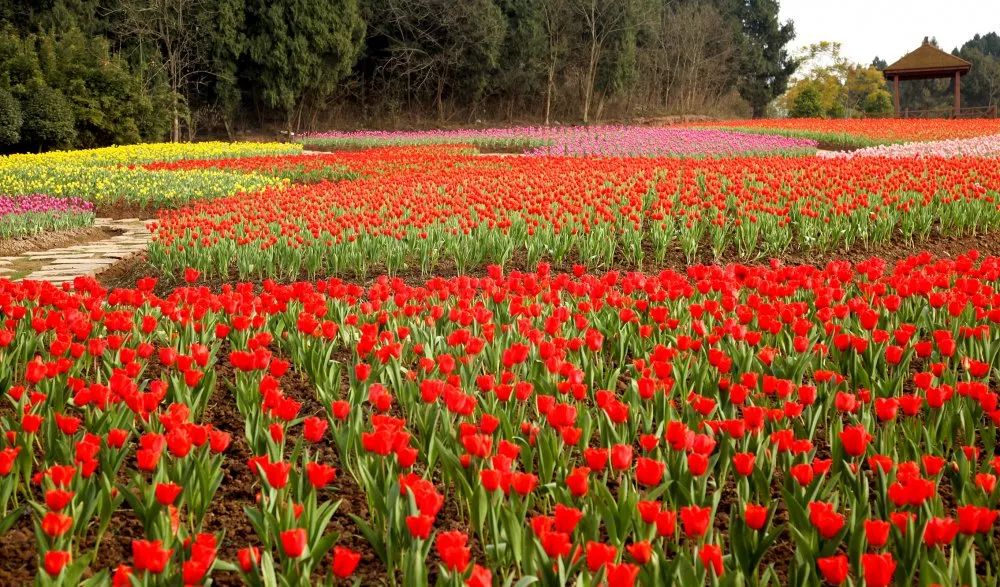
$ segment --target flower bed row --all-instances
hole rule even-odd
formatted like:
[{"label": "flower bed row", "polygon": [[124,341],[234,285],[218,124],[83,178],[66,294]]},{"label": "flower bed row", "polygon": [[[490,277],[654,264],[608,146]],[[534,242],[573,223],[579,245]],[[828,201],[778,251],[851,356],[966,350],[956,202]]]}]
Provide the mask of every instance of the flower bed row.
[{"label": "flower bed row", "polygon": [[66,230],[85,227],[91,225],[94,219],[93,204],[76,198],[57,198],[40,194],[23,196],[12,196],[0,195],[0,238],[13,238],[29,236],[49,231]]},{"label": "flower bed row", "polygon": [[973,138],[1000,134],[1000,119],[903,119],[895,118],[873,119],[823,119],[789,118],[779,119],[736,120],[691,124],[695,127],[709,127],[813,139],[827,148],[847,148],[852,149],[887,144]]},{"label": "flower bed row", "polygon": [[444,266],[463,272],[491,263],[504,264],[516,259],[530,266],[543,259],[564,263],[580,262],[592,267],[662,265],[668,255],[680,254],[687,262],[733,255],[743,259],[760,259],[792,252],[823,252],[868,247],[898,239],[914,242],[936,235],[972,234],[994,229],[998,220],[996,196],[1000,186],[1000,171],[992,159],[869,159],[835,160],[784,157],[684,160],[669,158],[540,158],[467,155],[453,148],[386,148],[331,158],[362,175],[357,181],[296,186],[212,201],[162,215],[149,256],[156,266],[175,274],[189,265],[213,276],[297,278],[301,275],[414,271],[429,275]]},{"label": "flower bed row", "polygon": [[20,154],[0,156],[0,169],[17,168],[27,166],[100,166],[135,165],[159,161],[173,161],[189,159],[216,159],[251,156],[270,155],[292,155],[300,153],[302,149],[300,145],[288,143],[220,142],[201,142],[197,143],[152,143],[67,151],[53,151],[37,154]]},{"label": "flower bed row", "polygon": [[824,157],[833,158],[873,157],[901,158],[920,157],[987,157],[994,158],[1000,155],[1000,134],[963,139],[951,139],[935,141],[917,142],[868,147],[852,151],[825,151],[820,154]]},{"label": "flower bed row", "polygon": [[810,154],[815,151],[815,142],[804,139],[716,130],[660,127],[604,126],[574,127],[528,127],[400,132],[367,131],[314,133],[303,136],[298,140],[308,146],[328,148],[354,148],[448,144],[458,145],[471,144],[483,149],[526,151],[528,155],[593,156],[647,156],[700,157],[774,154],[795,155]]},{"label": "flower bed row", "polygon": [[79,198],[103,207],[120,205],[144,207],[152,210],[177,207],[192,201],[217,198],[245,191],[252,192],[289,183],[287,178],[259,173],[244,173],[209,170],[181,173],[165,171],[152,172],[136,166],[154,161],[175,161],[189,158],[212,159],[271,154],[293,154],[301,152],[301,146],[273,143],[177,143],[138,145],[98,149],[0,157],[0,193],[16,195],[43,194],[50,196]]},{"label": "flower bed row", "polygon": [[[10,408],[0,413],[0,531],[32,520],[41,584],[76,584],[91,565],[110,521],[128,513],[140,525],[128,559],[88,571],[94,579],[151,585],[196,584],[233,572],[249,586],[351,578],[362,555],[378,558],[384,583],[595,585],[840,585],[974,584],[995,576],[1000,560],[996,537],[997,502],[998,346],[1000,259],[969,254],[950,261],[922,254],[890,267],[880,260],[813,267],[692,266],[685,272],[552,274],[544,264],[529,274],[507,274],[492,266],[485,277],[436,278],[416,287],[383,276],[366,288],[336,280],[286,285],[187,287],[158,298],[151,278],[110,293],[81,278],[74,290],[0,280],[0,371]],[[248,467],[257,497],[241,505],[252,531],[223,534],[205,525],[226,469]],[[349,520],[369,546],[350,549],[330,527],[340,505],[330,483],[344,475],[361,489],[366,503]],[[234,401],[244,423],[235,436],[205,423],[207,405]],[[308,376],[315,397],[307,402],[288,393],[292,374]],[[228,462],[235,441],[249,449],[249,461]],[[230,559],[219,555],[231,541],[240,551]]]},{"label": "flower bed row", "polygon": [[195,172],[151,171],[118,167],[65,166],[28,166],[0,171],[0,192],[15,194],[42,193],[53,197],[82,199],[102,207],[119,205],[136,206],[148,209],[152,213],[159,209],[179,207],[194,201],[210,200],[243,192],[254,193],[269,187],[277,190],[288,184],[287,180],[260,174],[249,174],[208,170]]}]

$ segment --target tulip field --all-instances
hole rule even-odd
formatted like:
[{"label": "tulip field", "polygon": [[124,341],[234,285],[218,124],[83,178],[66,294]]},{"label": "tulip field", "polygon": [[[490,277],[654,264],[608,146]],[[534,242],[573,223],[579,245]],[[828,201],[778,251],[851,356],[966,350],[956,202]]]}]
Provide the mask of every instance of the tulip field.
[{"label": "tulip field", "polygon": [[196,173],[181,173],[143,169],[142,164],[192,158],[202,160],[256,155],[300,153],[302,148],[294,145],[271,143],[200,143],[192,145],[166,144],[125,146],[76,151],[63,151],[35,154],[0,156],[0,196],[22,196],[40,194],[60,198],[77,198],[103,207],[126,206],[145,208],[151,212],[188,203],[195,200],[210,199],[245,191],[254,191],[288,182],[287,178],[256,173],[230,173],[214,170],[206,170]]},{"label": "tulip field", "polygon": [[825,119],[787,118],[725,121],[691,124],[695,127],[726,129],[733,131],[811,139],[836,148],[848,148],[853,149],[878,145],[962,139],[970,139],[1000,135],[1000,119],[899,119],[895,118],[873,119]]},{"label": "tulip field", "polygon": [[[719,159],[534,157],[483,156],[447,146],[396,147],[314,156],[315,166],[347,167],[360,177],[355,181],[284,186],[205,202],[162,214],[149,255],[154,264],[175,276],[190,266],[211,277],[244,279],[270,277],[293,279],[339,274],[365,279],[375,274],[415,273],[426,278],[446,270],[464,273],[491,263],[529,268],[544,260],[566,267],[579,263],[591,269],[658,267],[676,257],[686,262],[731,260],[760,261],[790,253],[824,253],[874,247],[894,240],[912,244],[934,236],[973,235],[995,229],[999,221],[996,199],[1000,186],[1000,168],[992,159],[972,158],[893,159],[870,157],[839,160],[781,156]],[[171,169],[235,168],[253,173],[280,165],[273,158],[245,160],[185,161],[170,164]],[[298,166],[300,157],[279,159]]]},{"label": "tulip field", "polygon": [[[998,585],[1000,494],[1000,324],[999,167],[988,153],[901,144],[817,158],[816,140],[684,128],[671,131],[561,131],[559,142],[520,130],[496,139],[527,154],[494,153],[470,131],[431,133],[326,133],[330,152],[305,154],[299,146],[255,144],[151,145],[0,161],[0,238],[35,225],[25,213],[89,217],[108,200],[93,182],[59,183],[63,177],[100,173],[130,201],[159,209],[139,278],[82,277],[66,284],[0,279],[0,571],[1,585],[172,586],[176,585],[477,587],[788,586],[904,587]],[[850,122],[874,142],[987,140],[992,121],[877,121]],[[146,194],[139,179],[162,177],[179,191]],[[185,189],[221,177],[219,187],[195,194]],[[743,150],[747,137],[781,147]]]},{"label": "tulip field", "polygon": [[89,202],[75,198],[59,198],[38,194],[20,196],[0,196],[0,238],[10,238],[28,236],[42,232],[73,229],[92,225],[94,218],[93,205]]},{"label": "tulip field", "polygon": [[307,147],[329,149],[354,149],[392,146],[473,145],[485,150],[522,151],[531,156],[658,156],[703,158],[739,155],[758,155],[773,154],[790,155],[813,154],[817,143],[810,138],[788,137],[775,134],[708,129],[685,129],[677,127],[600,126],[592,127],[570,126],[566,127],[521,127],[472,130],[393,132],[372,131],[309,133],[297,140]]}]

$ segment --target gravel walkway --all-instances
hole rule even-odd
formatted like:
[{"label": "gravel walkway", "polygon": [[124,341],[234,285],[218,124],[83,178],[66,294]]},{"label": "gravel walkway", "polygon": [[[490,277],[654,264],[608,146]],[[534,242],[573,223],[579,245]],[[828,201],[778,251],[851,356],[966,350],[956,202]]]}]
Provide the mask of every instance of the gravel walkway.
[{"label": "gravel walkway", "polygon": [[47,281],[58,284],[70,281],[79,276],[94,276],[121,260],[129,258],[144,251],[151,240],[151,234],[147,227],[147,221],[136,219],[125,219],[117,220],[97,218],[93,226],[118,233],[103,240],[93,241],[66,247],[27,252],[14,257],[0,257],[0,278],[22,279]]}]

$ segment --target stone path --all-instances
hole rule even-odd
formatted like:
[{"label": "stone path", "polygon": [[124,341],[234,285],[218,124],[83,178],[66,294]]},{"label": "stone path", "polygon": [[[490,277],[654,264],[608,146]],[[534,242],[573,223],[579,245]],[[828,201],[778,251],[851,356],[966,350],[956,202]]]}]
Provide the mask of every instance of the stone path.
[{"label": "stone path", "polygon": [[152,238],[147,226],[148,221],[133,219],[116,220],[99,218],[94,221],[94,227],[107,229],[118,233],[103,240],[88,242],[66,247],[26,252],[14,257],[0,257],[0,277],[46,281],[58,284],[72,280],[76,277],[96,275],[121,260],[129,258],[145,250]]}]

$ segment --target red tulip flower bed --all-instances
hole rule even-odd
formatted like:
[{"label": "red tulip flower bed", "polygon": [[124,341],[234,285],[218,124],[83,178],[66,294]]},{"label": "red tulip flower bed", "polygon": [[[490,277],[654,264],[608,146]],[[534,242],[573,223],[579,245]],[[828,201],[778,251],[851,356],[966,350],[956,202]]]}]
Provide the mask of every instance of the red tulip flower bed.
[{"label": "red tulip flower bed", "polygon": [[[682,160],[667,158],[584,158],[480,156],[450,147],[390,148],[315,157],[314,166],[343,166],[361,177],[353,181],[316,183],[242,194],[163,213],[150,255],[154,265],[176,276],[190,266],[213,278],[279,277],[287,280],[328,275],[418,274],[428,277],[445,271],[470,272],[491,263],[530,268],[545,260],[567,267],[578,262],[592,269],[662,267],[668,258],[687,263],[736,259],[748,261],[792,254],[802,255],[868,248],[892,242],[914,243],[933,237],[977,234],[996,228],[1000,170],[995,160],[970,158],[825,160],[809,157],[779,157]],[[301,165],[307,156],[220,161],[188,161],[168,164],[188,168],[224,166],[253,171]]]},{"label": "red tulip flower bed", "polygon": [[[486,585],[664,585],[737,584],[971,585],[995,576],[1000,560],[996,541],[999,399],[995,390],[1000,316],[1000,259],[969,254],[950,261],[922,254],[891,267],[879,260],[812,267],[691,266],[685,271],[553,274],[543,263],[535,272],[506,274],[493,265],[483,277],[434,278],[418,286],[383,277],[364,287],[333,279],[316,282],[181,288],[161,297],[147,278],[134,289],[106,291],[89,279],[62,290],[46,284],[0,282],[0,372],[7,401],[0,417],[0,518],[4,535],[32,533],[39,584],[181,585],[216,581],[263,585],[316,583]],[[236,407],[236,426],[217,418],[221,406]],[[127,553],[107,559],[126,533]],[[239,511],[239,517],[219,524],[222,509]],[[243,479],[243,498],[228,483]]]}]

